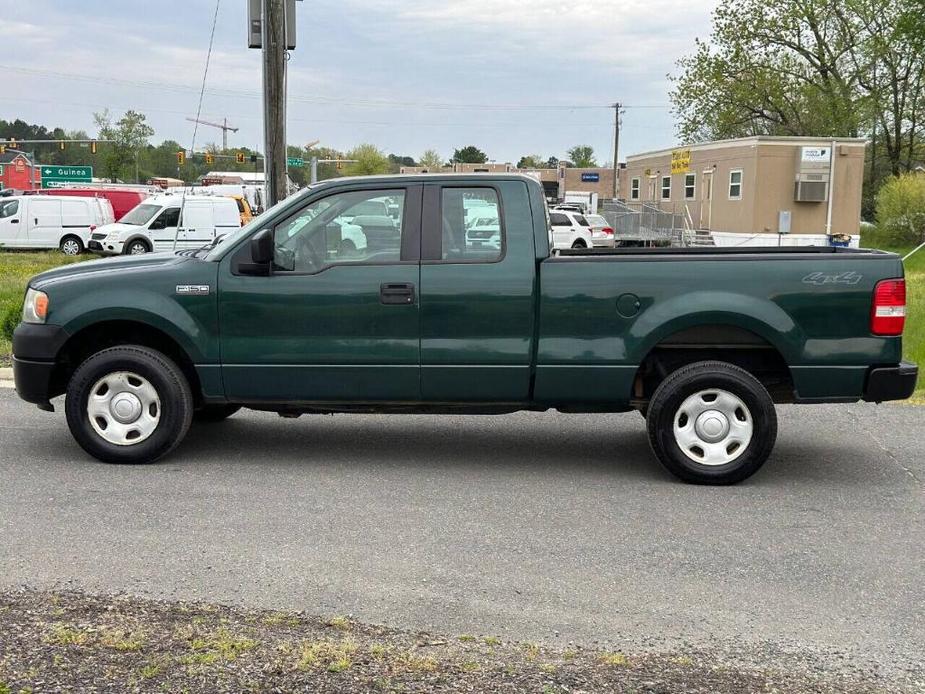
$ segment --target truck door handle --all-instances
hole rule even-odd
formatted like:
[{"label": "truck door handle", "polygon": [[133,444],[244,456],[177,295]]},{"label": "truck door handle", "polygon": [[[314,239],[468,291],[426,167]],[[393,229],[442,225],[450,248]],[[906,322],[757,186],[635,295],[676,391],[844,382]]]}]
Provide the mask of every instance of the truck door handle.
[{"label": "truck door handle", "polygon": [[380,286],[380,303],[386,305],[406,305],[413,304],[415,299],[415,288],[413,283],[382,283]]}]

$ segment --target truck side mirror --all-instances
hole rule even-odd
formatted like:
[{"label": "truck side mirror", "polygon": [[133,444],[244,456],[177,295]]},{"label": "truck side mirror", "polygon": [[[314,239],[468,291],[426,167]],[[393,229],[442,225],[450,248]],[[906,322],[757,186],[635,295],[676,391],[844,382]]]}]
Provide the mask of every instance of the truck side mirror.
[{"label": "truck side mirror", "polygon": [[261,265],[268,265],[273,261],[274,255],[274,240],[272,231],[269,229],[263,229],[255,234],[250,241],[251,258],[253,263]]}]

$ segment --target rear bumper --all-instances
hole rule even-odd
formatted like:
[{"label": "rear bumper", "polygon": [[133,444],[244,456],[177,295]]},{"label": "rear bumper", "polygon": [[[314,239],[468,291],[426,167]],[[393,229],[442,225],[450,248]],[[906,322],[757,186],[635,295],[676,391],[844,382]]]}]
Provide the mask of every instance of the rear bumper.
[{"label": "rear bumper", "polygon": [[916,364],[909,362],[901,362],[897,367],[873,367],[868,374],[864,392],[863,400],[869,402],[878,402],[894,400],[903,400],[909,398],[915,390],[918,373],[918,368]]}]

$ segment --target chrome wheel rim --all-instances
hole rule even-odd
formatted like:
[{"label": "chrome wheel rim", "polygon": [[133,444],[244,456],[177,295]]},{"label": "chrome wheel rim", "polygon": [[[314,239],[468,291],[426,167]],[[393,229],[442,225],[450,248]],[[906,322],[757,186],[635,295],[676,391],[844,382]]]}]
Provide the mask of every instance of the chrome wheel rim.
[{"label": "chrome wheel rim", "polygon": [[80,247],[77,241],[73,239],[67,239],[62,245],[62,250],[65,255],[77,255],[80,251]]},{"label": "chrome wheel rim", "polygon": [[735,460],[747,449],[754,432],[754,423],[749,409],[739,397],[723,389],[707,389],[698,392],[685,399],[675,414],[673,425],[673,433],[677,444],[683,453],[694,462],[710,466],[724,465]]},{"label": "chrome wheel rim", "polygon": [[87,413],[91,426],[97,434],[107,442],[122,446],[136,445],[150,437],[158,426],[161,414],[161,405],[156,389],[148,380],[132,372],[120,371],[108,374],[97,381],[91,389],[87,404]]}]

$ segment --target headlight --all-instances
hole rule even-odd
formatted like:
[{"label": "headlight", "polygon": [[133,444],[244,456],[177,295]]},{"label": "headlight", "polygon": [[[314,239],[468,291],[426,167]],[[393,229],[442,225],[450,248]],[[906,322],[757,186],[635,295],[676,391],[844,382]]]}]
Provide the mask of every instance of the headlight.
[{"label": "headlight", "polygon": [[24,302],[22,321],[28,323],[36,323],[40,324],[45,323],[49,306],[49,300],[47,294],[29,287],[27,290]]}]

